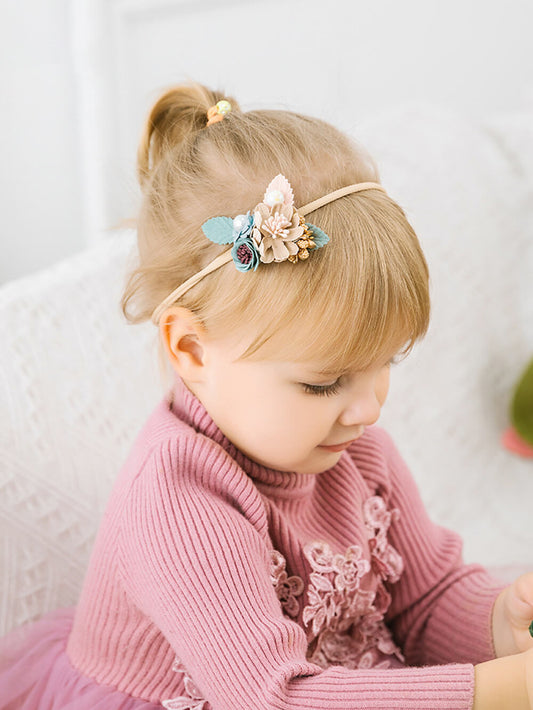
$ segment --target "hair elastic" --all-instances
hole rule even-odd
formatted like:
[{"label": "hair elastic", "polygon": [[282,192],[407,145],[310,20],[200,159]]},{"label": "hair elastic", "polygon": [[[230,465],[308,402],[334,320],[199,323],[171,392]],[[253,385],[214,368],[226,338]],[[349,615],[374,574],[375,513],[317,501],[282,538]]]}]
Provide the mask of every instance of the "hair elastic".
[{"label": "hair elastic", "polygon": [[322,230],[302,219],[305,215],[325,205],[349,194],[373,189],[386,192],[379,183],[366,182],[349,185],[327,194],[299,208],[294,208],[292,188],[285,176],[279,175],[269,183],[262,203],[257,204],[252,213],[233,217],[215,217],[205,221],[201,228],[210,240],[218,244],[233,244],[232,248],[225,251],[170,293],[152,314],[152,320],[157,326],[164,311],[207,275],[233,260],[236,267],[239,271],[255,270],[260,263],[278,262],[288,260],[294,263],[308,258],[310,250],[323,247],[330,239]]},{"label": "hair elastic", "polygon": [[232,109],[231,103],[224,99],[219,101],[213,106],[208,109],[207,114],[207,122],[206,127],[211,125],[222,120],[226,114],[230,112]]}]

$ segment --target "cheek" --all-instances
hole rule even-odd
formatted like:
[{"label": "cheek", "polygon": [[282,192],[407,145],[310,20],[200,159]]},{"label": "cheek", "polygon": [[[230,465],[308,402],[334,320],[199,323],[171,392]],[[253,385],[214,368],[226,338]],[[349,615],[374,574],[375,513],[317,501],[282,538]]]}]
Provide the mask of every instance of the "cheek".
[{"label": "cheek", "polygon": [[276,449],[278,454],[297,458],[307,451],[310,446],[314,446],[323,440],[331,427],[330,417],[324,415],[324,403],[320,408],[319,403],[310,398],[302,397],[300,393],[284,387],[277,389],[273,386],[262,391],[263,396],[257,399],[253,406],[257,419],[257,429],[252,436],[256,444],[268,449],[272,441],[276,441]]},{"label": "cheek", "polygon": [[275,386],[266,391],[259,405],[261,412],[261,417],[271,431],[277,431],[279,436],[284,439],[291,439],[296,440],[312,427],[313,423],[311,409],[299,395],[282,388],[276,391]]}]

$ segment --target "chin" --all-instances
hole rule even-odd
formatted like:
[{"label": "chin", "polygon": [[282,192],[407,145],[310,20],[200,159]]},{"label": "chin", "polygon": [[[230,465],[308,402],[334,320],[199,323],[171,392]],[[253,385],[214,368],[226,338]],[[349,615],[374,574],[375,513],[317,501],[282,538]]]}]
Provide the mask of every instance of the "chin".
[{"label": "chin", "polygon": [[333,467],[337,462],[340,458],[342,452],[337,453],[330,453],[328,462],[323,461],[321,462],[311,463],[306,466],[297,467],[293,469],[296,473],[301,474],[315,475],[326,471]]}]

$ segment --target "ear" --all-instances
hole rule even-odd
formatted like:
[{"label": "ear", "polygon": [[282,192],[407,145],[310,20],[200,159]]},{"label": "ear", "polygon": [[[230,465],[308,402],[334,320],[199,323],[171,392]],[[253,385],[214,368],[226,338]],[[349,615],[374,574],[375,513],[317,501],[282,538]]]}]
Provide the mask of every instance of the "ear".
[{"label": "ear", "polygon": [[197,317],[188,309],[177,306],[171,306],[161,316],[159,325],[160,329],[160,334],[166,353],[173,368],[185,382],[201,382],[204,376],[206,331]]}]

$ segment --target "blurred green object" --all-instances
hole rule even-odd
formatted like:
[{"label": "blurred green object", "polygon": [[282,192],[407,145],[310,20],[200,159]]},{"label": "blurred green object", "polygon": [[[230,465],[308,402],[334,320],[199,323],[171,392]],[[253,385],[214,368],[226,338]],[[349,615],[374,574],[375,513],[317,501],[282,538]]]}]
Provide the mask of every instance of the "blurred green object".
[{"label": "blurred green object", "polygon": [[521,438],[529,445],[533,447],[533,358],[527,366],[516,387],[511,404],[511,421],[514,428]]}]

